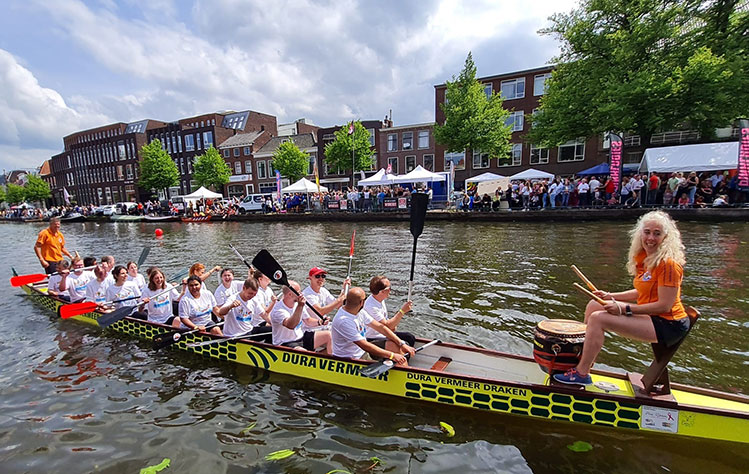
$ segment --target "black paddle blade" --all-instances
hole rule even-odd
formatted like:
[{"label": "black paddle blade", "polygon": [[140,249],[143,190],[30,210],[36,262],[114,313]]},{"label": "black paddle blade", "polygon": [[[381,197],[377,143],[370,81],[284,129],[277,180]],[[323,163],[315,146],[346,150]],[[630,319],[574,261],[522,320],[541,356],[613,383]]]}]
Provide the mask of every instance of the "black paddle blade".
[{"label": "black paddle blade", "polygon": [[266,249],[262,249],[252,260],[252,265],[277,284],[288,286],[288,281],[286,273],[274,258]]},{"label": "black paddle blade", "polygon": [[423,230],[428,203],[429,199],[427,194],[423,193],[413,193],[411,196],[410,231],[414,238],[418,238],[421,234]]},{"label": "black paddle blade", "polygon": [[140,268],[142,266],[146,259],[150,251],[150,247],[144,247],[140,256],[137,262],[137,266]]},{"label": "black paddle blade", "polygon": [[136,306],[124,306],[109,313],[107,313],[102,316],[97,320],[100,327],[105,328],[123,319],[133,313],[137,308]]},{"label": "black paddle blade", "polygon": [[156,336],[153,341],[153,349],[156,350],[162,349],[175,343],[180,340],[180,331],[175,331],[166,333]]},{"label": "black paddle blade", "polygon": [[382,374],[390,370],[394,366],[394,362],[388,359],[372,364],[365,368],[360,371],[361,375],[371,378],[376,378]]}]

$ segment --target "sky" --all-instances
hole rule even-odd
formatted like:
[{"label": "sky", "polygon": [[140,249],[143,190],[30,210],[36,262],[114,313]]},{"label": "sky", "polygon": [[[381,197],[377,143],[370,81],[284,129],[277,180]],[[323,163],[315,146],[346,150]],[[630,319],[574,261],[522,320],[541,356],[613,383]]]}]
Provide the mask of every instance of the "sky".
[{"label": "sky", "polygon": [[332,126],[352,120],[382,119],[391,111],[395,126],[435,121],[434,87],[458,75],[470,50],[480,77],[543,66],[560,53],[556,38],[538,35],[538,30],[549,25],[548,16],[575,8],[574,0],[496,1],[480,0],[182,0],[3,0],[3,13],[0,17],[0,169],[34,168],[63,149],[64,135],[114,122],[130,122],[146,118],[166,121],[224,110],[252,110],[277,116],[279,124],[302,118],[318,126]]}]

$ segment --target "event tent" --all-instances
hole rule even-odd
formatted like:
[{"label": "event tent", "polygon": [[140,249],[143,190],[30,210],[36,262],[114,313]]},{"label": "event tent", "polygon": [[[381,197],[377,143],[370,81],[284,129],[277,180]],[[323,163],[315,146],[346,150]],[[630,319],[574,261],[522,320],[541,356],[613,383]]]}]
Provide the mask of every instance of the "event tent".
[{"label": "event tent", "polygon": [[197,190],[190,194],[183,196],[183,198],[188,200],[199,199],[219,199],[223,197],[223,194],[213,192],[202,186]]},{"label": "event tent", "polygon": [[718,171],[738,168],[738,142],[731,142],[709,143],[655,148],[647,148],[639,167],[640,173],[665,173],[681,171]]},{"label": "event tent", "polygon": [[416,183],[429,182],[446,181],[446,175],[431,172],[419,165],[412,171],[404,175],[396,176],[393,181],[395,183]]},{"label": "event tent", "polygon": [[[313,193],[318,191],[317,185],[305,178],[301,178],[300,180],[280,190],[284,193]],[[320,186],[320,192],[327,192],[328,188],[324,186]]]},{"label": "event tent", "polygon": [[529,180],[552,179],[556,176],[552,174],[531,168],[530,169],[523,171],[509,177],[510,180]]},{"label": "event tent", "polygon": [[392,174],[387,174],[384,168],[381,168],[377,173],[370,177],[358,181],[358,185],[368,186],[381,185],[392,184],[396,176]]},{"label": "event tent", "polygon": [[605,162],[599,164],[592,167],[576,173],[576,175],[581,176],[602,175],[606,175],[610,174],[610,167],[609,163]]},{"label": "event tent", "polygon": [[485,172],[485,173],[469,178],[464,181],[467,183],[480,183],[488,181],[499,180],[497,179],[505,178],[505,176],[500,175],[489,172]]}]

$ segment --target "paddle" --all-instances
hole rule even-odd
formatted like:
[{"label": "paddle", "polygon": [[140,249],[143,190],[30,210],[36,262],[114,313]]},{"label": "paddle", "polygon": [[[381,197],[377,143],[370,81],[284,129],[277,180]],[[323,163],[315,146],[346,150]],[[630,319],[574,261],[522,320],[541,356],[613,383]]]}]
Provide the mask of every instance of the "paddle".
[{"label": "paddle", "polygon": [[150,251],[150,247],[144,247],[137,262],[138,269],[142,266],[146,259]]},{"label": "paddle", "polygon": [[[74,316],[87,313],[95,310],[102,305],[109,305],[126,301],[128,301],[140,298],[139,296],[133,296],[131,297],[125,298],[108,302],[103,302],[99,303],[93,302],[85,302],[66,304],[60,307],[60,315],[64,320]],[[164,294],[172,290],[174,288],[171,288],[152,296],[151,298]]]},{"label": "paddle", "polygon": [[[46,279],[50,276],[60,274],[60,272],[55,272],[51,274],[34,274],[15,276],[10,279],[10,282],[13,287],[17,287],[42,281]],[[95,265],[79,269],[75,269],[75,271],[82,270],[90,270],[96,267]]]},{"label": "paddle", "polygon": [[[251,334],[251,332],[248,332],[241,335],[226,338],[215,339],[211,339],[211,340],[187,344],[187,347],[199,347],[221,343],[245,338],[251,338],[263,336],[267,336],[269,333],[265,333]],[[312,328],[305,330],[308,331],[313,332],[321,330],[329,330],[329,325],[319,326],[319,327]]]},{"label": "paddle", "polygon": [[[184,336],[200,331],[200,329],[196,328],[185,332],[178,330],[156,336],[153,340],[153,349],[158,350],[171,345],[179,341]],[[223,321],[206,327],[205,330],[208,331],[214,327],[218,327],[223,325],[226,321]]]},{"label": "paddle", "polygon": [[[360,371],[360,374],[370,378],[376,378],[381,375],[388,371],[395,365],[393,361],[388,359],[386,359],[368,366]],[[439,343],[441,341],[438,339],[430,342],[414,350],[418,352],[432,345]],[[411,356],[407,352],[404,356],[408,359]]]},{"label": "paddle", "polygon": [[254,267],[249,263],[246,260],[235,247],[231,244],[229,244],[229,246],[235,253],[240,259],[250,270],[250,271],[254,271]]},{"label": "paddle", "polygon": [[410,231],[414,238],[413,244],[412,259],[410,273],[409,288],[407,301],[410,301],[412,293],[414,277],[415,264],[417,241],[423,230],[429,198],[427,194],[423,193],[412,193],[411,198]]},{"label": "paddle", "polygon": [[571,265],[571,268],[577,275],[588,287],[592,291],[598,291],[598,290],[594,284],[574,265]]},{"label": "paddle", "polygon": [[[355,239],[356,234],[356,230],[354,229],[351,239],[349,259],[348,268],[347,273],[346,280],[349,280],[351,274],[351,270],[354,251]],[[348,282],[344,287],[344,294],[348,294]]]},{"label": "paddle", "polygon": [[[299,292],[289,285],[288,279],[286,273],[274,258],[266,249],[262,249],[252,260],[252,264],[275,283],[288,287],[295,295],[300,296]],[[317,311],[309,301],[305,301],[306,306],[312,310],[320,319],[325,320],[327,319]]]}]

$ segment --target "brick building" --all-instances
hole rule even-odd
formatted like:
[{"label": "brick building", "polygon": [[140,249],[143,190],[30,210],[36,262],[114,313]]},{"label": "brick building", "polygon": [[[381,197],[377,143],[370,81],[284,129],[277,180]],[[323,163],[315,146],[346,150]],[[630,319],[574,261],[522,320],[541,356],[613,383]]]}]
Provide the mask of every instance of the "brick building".
[{"label": "brick building", "polygon": [[[254,156],[256,163],[255,168],[258,172],[256,176],[256,185],[254,188],[260,193],[276,192],[276,182],[272,164],[273,156],[280,145],[285,142],[290,141],[294,143],[301,151],[309,155],[308,165],[306,171],[308,179],[313,180],[314,168],[314,164],[317,159],[318,153],[318,149],[315,134],[310,132],[287,136],[283,136],[275,137],[268,141]],[[287,179],[282,179],[282,187],[290,184]],[[261,174],[262,167],[268,172],[265,175]]]},{"label": "brick building", "polygon": [[430,171],[435,171],[435,146],[433,133],[434,129],[434,123],[423,123],[381,129],[379,135],[379,148],[382,152],[382,158],[375,169],[384,168],[390,166],[393,174],[404,174],[409,172],[419,165]]},{"label": "brick building", "polygon": [[[320,177],[320,183],[331,189],[343,189],[356,183],[360,178],[360,173],[356,173],[353,178],[354,182],[352,184],[352,172],[340,170],[330,168],[325,159],[325,146],[329,143],[335,141],[335,132],[347,125],[322,128],[317,129],[318,164]],[[363,126],[370,133],[370,144],[374,151],[373,160],[373,165],[369,171],[365,171],[365,175],[370,175],[377,171],[380,167],[386,166],[382,158],[379,146],[380,130],[391,124],[375,120],[360,121]]]}]

